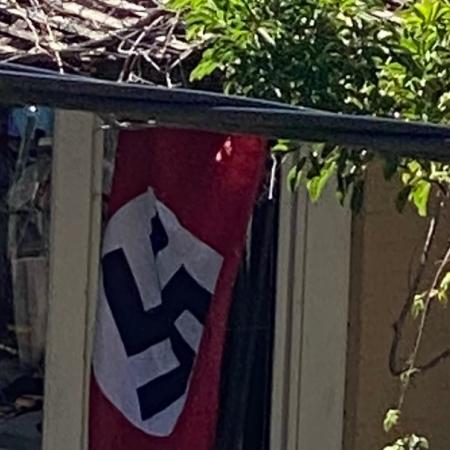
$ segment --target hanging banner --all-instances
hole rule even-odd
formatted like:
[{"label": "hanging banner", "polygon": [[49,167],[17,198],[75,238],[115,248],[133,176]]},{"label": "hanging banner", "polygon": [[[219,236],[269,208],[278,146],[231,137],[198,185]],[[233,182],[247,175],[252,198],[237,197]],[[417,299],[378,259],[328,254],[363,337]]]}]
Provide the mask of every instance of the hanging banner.
[{"label": "hanging banner", "polygon": [[217,421],[221,362],[232,289],[238,267],[247,227],[262,176],[266,155],[266,143],[255,137],[232,137],[204,132],[156,129],[129,131],[120,134],[115,173],[109,207],[109,219],[104,234],[101,258],[101,271],[91,387],[89,449],[97,450],[213,450]]}]

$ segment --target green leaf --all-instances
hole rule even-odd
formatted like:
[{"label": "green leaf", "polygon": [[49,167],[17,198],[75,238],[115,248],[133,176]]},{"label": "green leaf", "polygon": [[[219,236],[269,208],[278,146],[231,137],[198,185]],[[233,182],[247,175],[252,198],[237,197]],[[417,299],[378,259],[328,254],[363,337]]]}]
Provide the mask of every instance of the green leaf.
[{"label": "green leaf", "polygon": [[427,1],[420,1],[422,2],[418,2],[415,6],[414,9],[417,15],[422,21],[426,23],[431,13],[431,2]]},{"label": "green leaf", "polygon": [[275,152],[285,153],[291,151],[296,148],[300,149],[299,145],[289,140],[279,139],[276,143],[272,148],[272,151]]},{"label": "green leaf", "polygon": [[431,183],[427,181],[423,180],[419,180],[414,186],[412,192],[411,191],[412,200],[417,209],[419,215],[423,217],[427,216],[427,211],[429,196],[431,188]]},{"label": "green leaf", "polygon": [[324,167],[320,172],[320,174],[310,179],[307,183],[307,187],[309,194],[310,198],[313,202],[317,201],[320,197],[329,180],[335,171],[336,169],[336,163],[332,162],[328,167]]},{"label": "green leaf", "polygon": [[389,409],[386,414],[383,423],[383,427],[385,432],[389,432],[391,430],[396,426],[397,426],[400,418],[400,411],[397,409]]},{"label": "green leaf", "polygon": [[383,450],[429,450],[429,445],[428,440],[424,437],[419,436],[412,434],[398,439],[392,444],[383,448]]},{"label": "green leaf", "polygon": [[289,151],[289,147],[286,141],[279,140],[272,148],[272,151],[275,152],[285,153],[285,152]]},{"label": "green leaf", "polygon": [[438,300],[443,306],[447,306],[448,302],[448,295],[447,291],[443,290],[439,290],[438,293],[437,298],[438,296]]},{"label": "green leaf", "polygon": [[438,293],[438,299],[441,304],[445,306],[447,305],[448,301],[448,290],[450,286],[450,272],[447,272],[442,279],[439,286]]},{"label": "green leaf", "polygon": [[297,167],[295,164],[293,167],[291,167],[288,173],[287,178],[287,182],[288,188],[290,192],[294,192],[296,189],[297,176],[298,172]]},{"label": "green leaf", "polygon": [[450,272],[447,272],[442,279],[440,283],[440,288],[445,290],[449,290],[448,289],[450,285]]},{"label": "green leaf", "polygon": [[420,294],[416,294],[413,300],[413,302],[411,308],[411,313],[414,319],[416,319],[424,312],[425,308],[425,304],[424,300],[426,296],[426,293],[422,293]]},{"label": "green leaf", "polygon": [[211,60],[207,59],[205,59],[200,62],[195,69],[191,72],[190,77],[190,81],[192,82],[193,81],[200,80],[211,74],[220,67],[220,64]]},{"label": "green leaf", "polygon": [[307,160],[307,157],[303,157],[289,170],[287,178],[288,186],[288,187],[291,192],[295,192],[297,190],[300,185],[301,180],[303,173],[303,169]]}]

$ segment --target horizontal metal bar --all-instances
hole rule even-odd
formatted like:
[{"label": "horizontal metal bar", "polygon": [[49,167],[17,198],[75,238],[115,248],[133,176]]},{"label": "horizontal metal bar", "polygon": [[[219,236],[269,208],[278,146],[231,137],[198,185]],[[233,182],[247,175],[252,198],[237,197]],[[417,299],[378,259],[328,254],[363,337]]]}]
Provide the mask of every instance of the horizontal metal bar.
[{"label": "horizontal metal bar", "polygon": [[0,102],[6,104],[41,104],[66,109],[84,110],[99,113],[112,113],[122,119],[141,121],[155,120],[160,126],[207,130],[216,132],[254,134],[274,138],[286,138],[346,145],[365,146],[381,152],[417,157],[450,160],[450,128],[445,126],[407,122],[391,119],[339,114],[303,108],[296,108],[278,103],[202,92],[133,85],[95,80],[73,76],[62,76],[45,73],[22,73],[16,68],[6,71],[0,67]]},{"label": "horizontal metal bar", "polygon": [[[58,94],[65,96],[69,93],[92,97],[97,106],[101,108],[101,103],[108,100],[116,102],[125,101],[137,101],[158,102],[170,104],[178,103],[202,105],[257,107],[262,108],[273,108],[293,110],[299,109],[289,105],[263,100],[249,99],[242,97],[185,89],[170,89],[162,87],[112,82],[82,76],[70,75],[50,74],[51,71],[42,72],[20,71],[18,64],[11,66],[6,63],[0,63],[0,90],[9,89],[26,91],[30,94],[39,95],[45,100],[44,91],[49,91],[54,99],[58,100]],[[306,110],[311,110],[306,108],[300,108]]]}]

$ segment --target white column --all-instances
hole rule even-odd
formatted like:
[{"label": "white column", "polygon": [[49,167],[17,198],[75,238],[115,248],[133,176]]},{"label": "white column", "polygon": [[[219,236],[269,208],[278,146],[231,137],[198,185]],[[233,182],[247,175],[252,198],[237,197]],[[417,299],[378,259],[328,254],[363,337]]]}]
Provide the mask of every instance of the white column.
[{"label": "white column", "polygon": [[87,438],[87,412],[93,325],[97,289],[101,218],[101,189],[103,146],[102,136],[96,116],[89,113],[70,111],[57,111],[55,122],[54,149],[53,160],[50,253],[49,312],[46,351],[46,360],[43,450],[82,450],[86,448]]}]

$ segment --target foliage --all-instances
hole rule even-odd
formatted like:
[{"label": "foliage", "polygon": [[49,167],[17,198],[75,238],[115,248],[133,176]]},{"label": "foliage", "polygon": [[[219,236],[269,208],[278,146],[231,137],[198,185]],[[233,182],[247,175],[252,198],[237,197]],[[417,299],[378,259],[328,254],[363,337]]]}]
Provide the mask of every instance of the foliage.
[{"label": "foliage", "polygon": [[397,409],[389,409],[386,414],[385,417],[383,424],[383,427],[386,432],[388,432],[392,429],[398,424],[400,417],[401,412]]},{"label": "foliage", "polygon": [[431,300],[435,299],[444,306],[447,306],[448,302],[448,290],[450,286],[450,272],[447,272],[442,278],[439,283],[437,287],[417,293],[414,296],[411,311],[414,319],[416,319],[423,313],[425,306],[425,302],[428,296]]},{"label": "foliage", "polygon": [[417,436],[413,434],[397,440],[393,444],[388,446],[383,450],[425,450],[429,449],[429,445],[426,438]]},{"label": "foliage", "polygon": [[[396,12],[387,12],[383,0],[171,0],[171,6],[185,13],[189,38],[203,41],[207,48],[200,63],[191,74],[191,79],[200,79],[218,71],[222,73],[226,92],[284,101],[303,106],[343,112],[381,115],[414,120],[448,122],[450,117],[450,0],[419,0]],[[314,199],[332,175],[336,175],[339,198],[343,203],[349,192],[353,193],[352,207],[360,207],[364,172],[372,154],[364,149],[340,149],[336,151],[325,147],[320,151],[304,152],[301,170],[295,169],[291,176],[291,186],[306,185]],[[387,178],[400,172],[405,186],[399,194],[397,205],[401,210],[408,200],[415,205],[420,215],[425,216],[431,184],[449,185],[449,166],[421,161],[400,161],[393,158],[385,161]],[[296,150],[296,144],[281,143],[274,151]]]},{"label": "foliage", "polygon": [[[206,49],[200,62],[191,75],[191,81],[219,73],[223,79],[225,92],[287,102],[296,105],[340,112],[387,116],[396,118],[444,123],[450,122],[450,0],[410,0],[395,11],[387,11],[384,0],[168,0],[172,7],[182,12],[187,24],[188,38],[203,43]],[[398,407],[387,412],[383,425],[386,432],[395,428],[399,421],[405,394],[412,377],[426,366],[416,367],[416,358],[430,305],[435,299],[445,306],[447,302],[450,279],[447,266],[450,260],[450,245],[438,267],[432,286],[422,292],[417,290],[434,236],[437,220],[429,205],[430,194],[435,192],[440,211],[450,192],[450,164],[391,157],[383,157],[385,178],[398,177],[402,185],[395,202],[401,212],[408,202],[413,204],[421,217],[429,216],[429,234],[426,239],[416,285],[407,300],[398,322],[401,327],[408,311],[418,320],[418,332],[407,366],[399,371],[401,391]],[[365,170],[376,149],[334,147],[327,145],[307,145],[280,140],[272,151],[281,157],[289,152],[298,152],[288,177],[289,187],[295,189],[302,185],[306,186],[313,201],[317,200],[330,180],[335,179],[338,197],[342,204],[351,194],[350,206],[357,211],[362,205]],[[429,448],[426,438],[408,434],[384,450],[416,450]],[[428,367],[433,366],[450,353],[448,349],[429,362]],[[401,331],[394,337],[393,348],[397,347]]]}]

